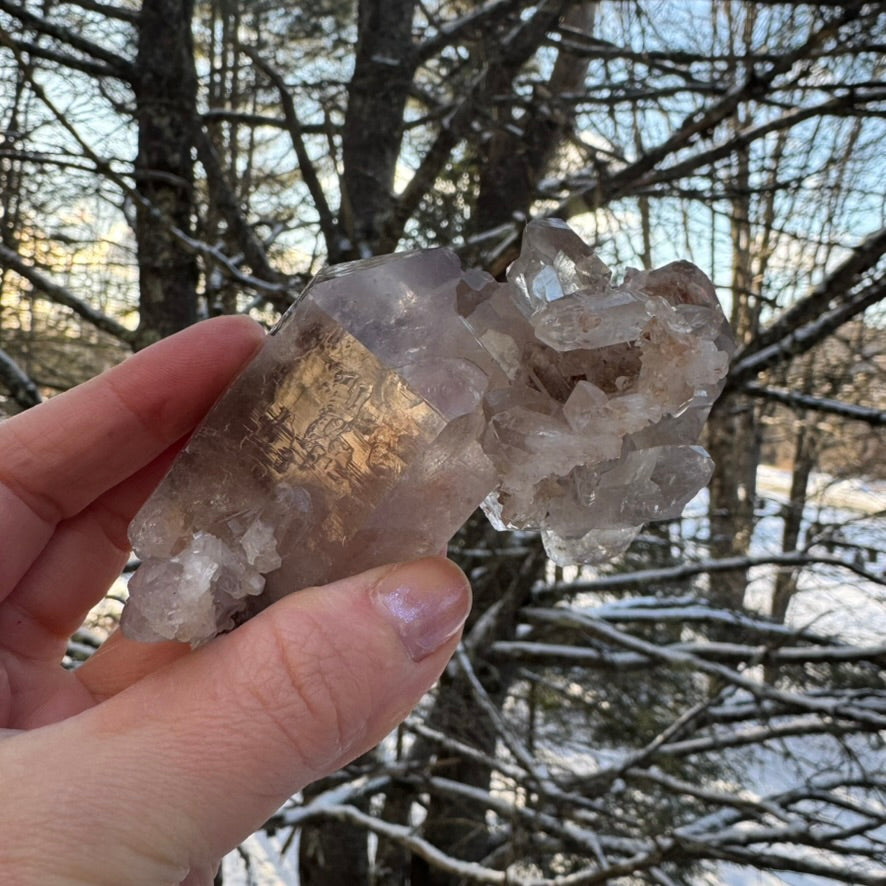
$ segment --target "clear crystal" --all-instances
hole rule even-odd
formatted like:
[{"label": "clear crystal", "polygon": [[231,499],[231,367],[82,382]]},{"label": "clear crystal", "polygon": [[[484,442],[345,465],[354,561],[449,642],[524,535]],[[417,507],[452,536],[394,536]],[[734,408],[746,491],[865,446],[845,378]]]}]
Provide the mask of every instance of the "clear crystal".
[{"label": "clear crystal", "polygon": [[535,221],[527,227],[522,253],[501,284],[479,270],[463,271],[455,254],[439,249],[381,257],[331,268],[317,276],[206,418],[131,527],[131,541],[144,562],[132,578],[123,629],[135,639],[173,638],[199,644],[289,593],[388,562],[437,553],[479,504],[498,528],[540,529],[549,555],[559,563],[598,562],[624,550],[646,520],[674,518],[710,475],[710,459],[695,442],[726,375],[733,342],[709,279],[686,261],[648,272],[629,271],[624,282],[613,285],[610,272],[568,226],[558,221]]}]

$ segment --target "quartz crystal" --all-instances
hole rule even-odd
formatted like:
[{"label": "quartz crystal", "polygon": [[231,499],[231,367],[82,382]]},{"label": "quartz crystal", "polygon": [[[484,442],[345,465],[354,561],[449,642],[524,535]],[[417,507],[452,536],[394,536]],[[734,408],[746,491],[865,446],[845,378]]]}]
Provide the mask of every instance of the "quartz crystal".
[{"label": "quartz crystal", "polygon": [[548,219],[528,224],[521,253],[502,284],[480,270],[463,270],[456,256],[444,248],[397,254],[331,267],[317,276],[210,412],[132,524],[129,536],[142,564],[131,580],[122,625],[129,637],[142,640],[175,639],[198,644],[230,628],[286,594],[383,564],[438,552],[480,502],[496,528],[538,528],[549,556],[559,564],[600,562],[624,550],[645,521],[674,518],[709,478],[712,464],[696,439],[725,378],[733,342],[710,280],[697,268],[682,260],[653,271],[629,270],[621,283],[565,223]]}]

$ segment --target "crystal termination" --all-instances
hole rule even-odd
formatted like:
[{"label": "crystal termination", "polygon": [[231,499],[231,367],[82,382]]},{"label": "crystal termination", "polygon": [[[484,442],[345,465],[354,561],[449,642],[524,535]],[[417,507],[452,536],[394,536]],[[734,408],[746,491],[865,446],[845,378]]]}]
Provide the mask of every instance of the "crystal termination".
[{"label": "crystal termination", "polygon": [[121,627],[132,639],[204,642],[291,592],[382,564],[437,553],[480,503],[496,528],[539,528],[549,556],[559,564],[600,562],[624,550],[645,521],[674,518],[709,479],[713,464],[696,440],[725,378],[734,343],[709,278],[687,261],[646,272],[632,270],[615,286],[608,269],[564,222],[548,220],[528,224],[521,254],[501,284],[482,271],[462,269],[456,256],[444,248],[397,254],[331,267],[318,275],[272,331],[261,350],[217,402],[131,525],[130,538],[142,564],[131,580]]}]

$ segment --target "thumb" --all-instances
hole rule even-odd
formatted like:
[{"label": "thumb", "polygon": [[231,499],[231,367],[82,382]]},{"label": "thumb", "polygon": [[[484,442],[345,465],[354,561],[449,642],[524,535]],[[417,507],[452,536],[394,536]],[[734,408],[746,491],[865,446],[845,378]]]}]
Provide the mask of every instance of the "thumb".
[{"label": "thumb", "polygon": [[[11,789],[4,808],[16,810],[17,832],[0,841],[0,868],[34,872],[51,882],[54,873],[69,882],[150,884],[199,878],[304,785],[337,769],[378,743],[409,711],[440,674],[452,652],[471,603],[467,580],[455,565],[439,557],[388,567],[287,597],[230,634],[152,674],[111,699],[71,719],[11,738],[0,744],[0,782]],[[30,773],[40,773],[36,791]],[[99,865],[95,846],[101,844]]]}]

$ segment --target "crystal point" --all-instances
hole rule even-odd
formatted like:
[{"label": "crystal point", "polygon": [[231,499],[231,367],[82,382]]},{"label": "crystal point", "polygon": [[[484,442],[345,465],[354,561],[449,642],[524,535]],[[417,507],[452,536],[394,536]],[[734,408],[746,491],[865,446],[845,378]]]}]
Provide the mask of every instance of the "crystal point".
[{"label": "crystal point", "polygon": [[463,271],[456,256],[446,249],[391,255],[329,268],[316,277],[205,419],[131,526],[130,538],[143,563],[132,578],[122,624],[127,635],[140,640],[176,639],[198,644],[248,618],[285,594],[389,562],[436,553],[480,503],[496,528],[540,529],[548,553],[557,563],[598,562],[624,550],[645,521],[674,518],[710,475],[711,461],[695,440],[724,381],[733,342],[710,280],[688,261],[651,271],[629,271],[621,283],[563,221],[535,221],[526,230],[522,252],[502,284],[478,270]]}]

